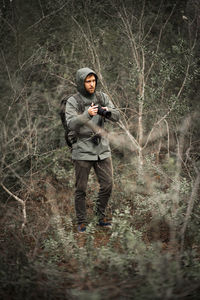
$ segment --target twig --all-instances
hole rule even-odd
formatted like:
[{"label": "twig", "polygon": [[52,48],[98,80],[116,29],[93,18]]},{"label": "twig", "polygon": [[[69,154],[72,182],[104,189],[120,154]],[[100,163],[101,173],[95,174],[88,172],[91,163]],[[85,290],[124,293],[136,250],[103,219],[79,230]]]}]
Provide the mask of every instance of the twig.
[{"label": "twig", "polygon": [[144,144],[143,149],[146,148],[146,147],[153,132],[156,127],[157,126],[163,121],[165,121],[168,116],[173,110],[176,104],[178,99],[180,96],[183,89],[185,85],[186,80],[188,75],[190,64],[188,63],[186,71],[186,75],[185,76],[182,84],[176,97],[176,100],[173,102],[171,107],[163,117],[160,117],[162,118],[153,124],[155,125],[153,125],[151,130],[147,138],[145,145]]},{"label": "twig", "polygon": [[15,175],[15,177],[19,179],[24,186],[27,186],[26,182],[21,178],[23,177],[20,177],[17,173],[11,166],[12,164],[13,166],[13,163],[9,165],[5,162],[4,163],[4,164],[6,167],[7,168]]},{"label": "twig", "polygon": [[[159,35],[157,46],[155,51],[155,55],[157,55],[160,45],[162,34],[163,36],[163,32],[166,26],[174,11],[176,5],[175,4],[171,11],[168,17],[163,26],[162,26],[160,30]],[[148,79],[148,78],[151,73],[151,71],[155,63],[155,62],[154,60],[151,64],[147,73],[146,80],[147,83]]]},{"label": "twig", "polygon": [[168,157],[168,160],[170,158],[169,149],[170,143],[169,138],[170,140],[169,130],[169,126],[167,121],[166,120],[165,118],[164,121],[166,123],[167,133],[168,138],[167,141]]},{"label": "twig", "polygon": [[181,252],[183,251],[185,235],[186,230],[189,220],[190,217],[193,209],[194,203],[198,190],[200,183],[200,174],[199,171],[195,181],[193,188],[188,204],[185,218],[183,226],[181,230]]},{"label": "twig", "polygon": [[17,196],[14,194],[9,190],[5,187],[3,183],[1,183],[2,188],[12,197],[17,201],[19,202],[22,207],[23,216],[22,231],[27,221],[26,207],[25,202],[25,201],[21,199]]},{"label": "twig", "polygon": [[15,36],[15,40],[17,40],[17,33],[15,29],[5,18],[1,16],[1,20],[3,20],[10,28],[13,32]]},{"label": "twig", "polygon": [[68,1],[58,9],[49,14],[44,16],[41,18],[36,22],[30,26],[25,30],[25,32],[29,30],[33,27],[37,25],[44,20],[54,15],[64,8],[68,3]]},{"label": "twig", "polygon": [[77,86],[76,83],[75,83],[68,78],[66,78],[62,76],[58,75],[54,73],[50,72],[49,74],[63,80],[69,82],[72,86],[76,87]]},{"label": "twig", "polygon": [[41,9],[43,19],[45,17],[42,6],[41,1],[40,0],[38,1]]},{"label": "twig", "polygon": [[4,61],[8,76],[11,87],[13,91],[15,91],[13,85],[11,78],[10,71],[9,73],[8,65],[7,65],[5,57],[3,51],[1,50],[2,55],[3,59],[3,61]]}]

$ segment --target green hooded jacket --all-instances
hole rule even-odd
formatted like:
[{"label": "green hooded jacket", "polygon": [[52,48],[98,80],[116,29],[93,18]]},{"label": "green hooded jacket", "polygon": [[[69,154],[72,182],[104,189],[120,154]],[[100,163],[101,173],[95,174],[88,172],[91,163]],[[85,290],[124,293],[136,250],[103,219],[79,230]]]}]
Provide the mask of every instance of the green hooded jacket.
[{"label": "green hooded jacket", "polygon": [[[76,78],[77,90],[85,105],[85,109],[83,113],[78,112],[78,104],[76,99],[72,95],[68,100],[66,106],[66,113],[65,111],[67,125],[70,130],[74,130],[78,133],[78,137],[77,142],[73,144],[72,149],[72,160],[83,160],[96,161],[99,159],[101,160],[111,156],[111,152],[109,142],[105,137],[101,137],[100,141],[98,145],[93,142],[92,138],[95,134],[96,125],[103,129],[105,120],[102,116],[98,114],[95,116],[89,116],[88,109],[92,103],[99,104],[95,93],[90,95],[85,89],[84,83],[86,78],[89,74],[94,74],[97,83],[98,78],[95,72],[89,68],[82,68],[77,71]],[[103,106],[108,107],[108,111],[112,112],[109,120],[116,122],[118,121],[120,116],[119,111],[115,108],[113,104],[109,98],[105,93],[101,93],[102,95],[104,105]]]}]

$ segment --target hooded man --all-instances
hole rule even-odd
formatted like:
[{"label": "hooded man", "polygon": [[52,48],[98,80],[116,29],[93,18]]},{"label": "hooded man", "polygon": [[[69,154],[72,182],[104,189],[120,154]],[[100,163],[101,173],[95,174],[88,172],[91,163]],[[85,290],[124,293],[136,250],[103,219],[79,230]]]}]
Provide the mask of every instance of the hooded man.
[{"label": "hooded man", "polygon": [[[113,175],[111,156],[111,152],[108,140],[100,134],[97,134],[97,128],[103,128],[105,120],[108,119],[115,122],[119,120],[119,112],[105,93],[98,93],[98,97],[96,90],[98,78],[95,72],[89,68],[85,67],[78,70],[76,74],[76,80],[78,95],[81,99],[84,105],[84,111],[80,115],[78,102],[73,96],[68,99],[66,106],[66,120],[69,130],[76,131],[78,137],[76,142],[72,146],[72,158],[74,162],[76,180],[75,187],[75,207],[78,226],[78,232],[85,232],[87,223],[86,210],[86,205],[85,201],[88,179],[91,168],[93,167],[97,177],[100,186],[98,196],[96,208],[96,212],[98,219],[98,226],[107,227],[111,226],[111,223],[107,222],[105,218],[105,210],[112,191]],[[99,105],[102,109],[100,113],[99,109]],[[101,113],[106,114],[106,117]]]}]

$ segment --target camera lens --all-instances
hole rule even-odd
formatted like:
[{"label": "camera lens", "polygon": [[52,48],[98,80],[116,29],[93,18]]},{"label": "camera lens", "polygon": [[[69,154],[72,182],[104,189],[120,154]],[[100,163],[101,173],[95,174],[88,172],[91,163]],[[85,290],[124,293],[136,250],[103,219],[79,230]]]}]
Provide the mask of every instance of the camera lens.
[{"label": "camera lens", "polygon": [[97,112],[98,114],[104,116],[102,117],[110,118],[111,116],[111,112],[108,111],[99,106],[98,107],[98,111]]}]

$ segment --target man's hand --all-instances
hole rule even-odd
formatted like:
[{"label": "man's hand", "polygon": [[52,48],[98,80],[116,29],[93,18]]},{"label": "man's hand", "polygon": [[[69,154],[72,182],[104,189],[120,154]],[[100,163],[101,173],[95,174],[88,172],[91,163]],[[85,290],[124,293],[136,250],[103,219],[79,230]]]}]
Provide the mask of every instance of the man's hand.
[{"label": "man's hand", "polygon": [[107,111],[108,111],[108,107],[102,107],[102,109],[106,110]]},{"label": "man's hand", "polygon": [[88,112],[90,116],[93,116],[97,115],[98,107],[98,105],[94,105],[93,102],[89,108],[88,107]]}]

